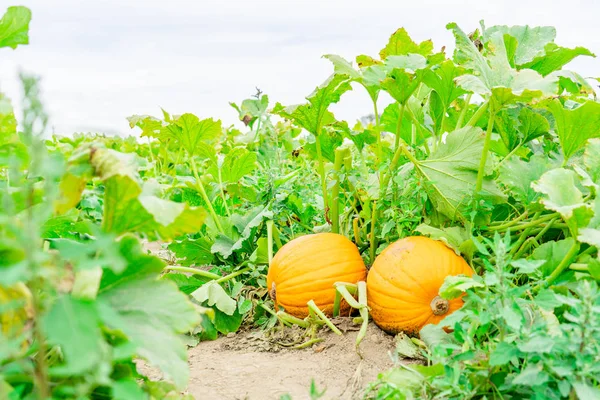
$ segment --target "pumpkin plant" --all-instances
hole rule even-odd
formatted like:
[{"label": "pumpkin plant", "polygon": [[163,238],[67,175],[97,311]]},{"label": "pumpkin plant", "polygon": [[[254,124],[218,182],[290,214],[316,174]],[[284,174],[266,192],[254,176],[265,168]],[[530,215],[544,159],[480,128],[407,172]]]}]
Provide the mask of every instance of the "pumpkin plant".
[{"label": "pumpkin plant", "polygon": [[462,299],[446,300],[439,296],[440,288],[448,276],[462,275],[473,276],[473,271],[465,260],[441,242],[425,237],[407,237],[388,246],[376,259],[367,277],[368,302],[374,322],[381,328],[390,333],[404,332],[415,337],[426,324],[438,324],[444,317],[460,308],[463,303]]}]

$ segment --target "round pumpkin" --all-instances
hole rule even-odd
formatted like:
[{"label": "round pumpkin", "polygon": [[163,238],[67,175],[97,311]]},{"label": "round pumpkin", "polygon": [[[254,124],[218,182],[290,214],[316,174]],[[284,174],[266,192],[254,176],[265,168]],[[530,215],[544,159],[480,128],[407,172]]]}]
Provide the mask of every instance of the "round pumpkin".
[{"label": "round pumpkin", "polygon": [[463,275],[472,276],[473,271],[466,261],[441,242],[424,237],[407,237],[388,246],[376,259],[369,272],[367,280],[368,303],[373,321],[382,329],[393,334],[401,332],[414,336],[418,335],[422,327],[428,324],[437,324],[447,315],[459,309],[463,304],[463,300],[459,298],[448,301],[439,297],[439,290],[447,276]]},{"label": "round pumpkin", "polygon": [[[270,295],[276,305],[283,307],[286,312],[298,318],[305,318],[308,314],[307,302],[311,300],[327,315],[332,316],[335,294],[334,283],[339,281],[353,283],[366,279],[367,270],[356,246],[348,239],[342,235],[331,233],[319,233],[302,236],[287,243],[276,253],[269,267],[267,278],[267,286]],[[349,305],[342,301],[339,312],[344,313],[349,311]]]}]

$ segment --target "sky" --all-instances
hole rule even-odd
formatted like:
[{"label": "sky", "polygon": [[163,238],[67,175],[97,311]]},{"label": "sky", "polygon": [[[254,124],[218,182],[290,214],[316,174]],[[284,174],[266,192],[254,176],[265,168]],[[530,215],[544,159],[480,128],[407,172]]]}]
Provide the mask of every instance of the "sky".
[{"label": "sky", "polygon": [[[360,54],[377,55],[395,29],[404,27],[416,41],[432,39],[437,50],[445,45],[448,55],[453,47],[453,36],[445,27],[448,22],[457,22],[466,33],[477,29],[482,18],[486,25],[549,25],[557,28],[557,44],[568,47],[583,46],[600,55],[600,26],[597,21],[600,10],[600,0],[497,0],[493,1],[411,0],[384,1],[380,0],[251,0],[243,1],[187,0],[0,0],[0,14],[8,5],[26,5],[32,10],[33,16],[30,28],[30,45],[12,49],[0,49],[0,90],[12,98],[17,109],[21,96],[17,71],[22,70],[42,76],[43,101],[50,115],[50,131],[65,135],[75,132],[98,132],[123,135],[136,134],[129,126],[126,117],[135,114],[161,115],[161,107],[173,114],[193,113],[202,118],[212,117],[222,119],[224,123],[242,126],[229,102],[240,102],[254,94],[256,86],[268,95],[273,105],[277,100],[285,105],[299,103],[333,71],[331,64],[320,56],[333,53],[351,59]],[[373,111],[367,94],[358,88],[331,108],[337,117],[352,122]],[[600,58],[581,57],[567,66],[586,76],[600,77]]]}]

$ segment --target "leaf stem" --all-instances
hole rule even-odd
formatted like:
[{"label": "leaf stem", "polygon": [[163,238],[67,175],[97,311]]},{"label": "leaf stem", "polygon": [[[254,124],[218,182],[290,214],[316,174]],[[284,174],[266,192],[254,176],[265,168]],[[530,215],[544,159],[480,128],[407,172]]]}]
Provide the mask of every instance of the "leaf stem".
[{"label": "leaf stem", "polygon": [[214,221],[216,226],[220,233],[224,234],[224,231],[222,227],[218,217],[206,192],[201,180],[199,176],[198,169],[195,160],[193,156],[190,156],[193,173],[196,181],[196,186],[203,199],[207,205],[207,207]]},{"label": "leaf stem", "polygon": [[338,149],[335,150],[334,174],[335,182],[331,192],[331,196],[330,219],[332,222],[332,233],[339,233],[340,229],[339,212],[339,197],[340,183],[341,176],[340,172],[343,165],[343,162],[349,153],[349,148]]},{"label": "leaf stem", "polygon": [[466,126],[475,126],[481,117],[484,115],[488,108],[489,104],[487,101],[481,104],[481,105],[475,113],[468,122]]},{"label": "leaf stem", "polygon": [[228,206],[223,187],[221,168],[217,166],[218,172],[219,185],[221,197],[227,214],[231,218],[231,214],[229,209]]},{"label": "leaf stem", "polygon": [[179,266],[166,266],[163,270],[170,271],[175,271],[184,273],[188,273],[205,277],[214,280],[222,278],[222,276],[206,271],[189,267]]},{"label": "leaf stem", "polygon": [[316,136],[316,145],[318,160],[319,176],[320,174],[323,199],[324,211],[325,215],[324,215],[326,222],[328,219],[328,209],[329,205],[327,191],[327,187],[325,170],[324,161],[321,148],[320,131]]},{"label": "leaf stem", "polygon": [[274,224],[272,220],[268,220],[266,224],[267,228],[268,252],[268,265],[270,266],[272,262],[273,256],[273,230]]},{"label": "leaf stem", "polygon": [[249,271],[253,268],[250,267],[246,267],[237,271],[220,278],[216,280],[216,283],[221,283],[226,282],[232,279]]},{"label": "leaf stem", "polygon": [[375,257],[377,243],[375,231],[377,215],[377,200],[374,200],[372,206],[373,207],[371,219],[370,243],[370,263],[373,264]]},{"label": "leaf stem", "polygon": [[399,116],[397,124],[395,139],[395,152],[397,152],[400,145],[400,141],[401,131],[403,120],[405,108],[405,104],[400,104]]},{"label": "leaf stem", "polygon": [[575,240],[573,244],[563,259],[560,263],[545,281],[544,283],[544,287],[547,287],[558,278],[561,273],[568,267],[571,260],[577,253],[579,249],[579,243]]},{"label": "leaf stem", "polygon": [[310,311],[317,315],[332,331],[338,335],[342,336],[342,333],[331,321],[325,314],[321,311],[313,300],[310,300],[307,304]]},{"label": "leaf stem", "polygon": [[458,119],[457,122],[455,129],[460,129],[462,126],[464,119],[469,108],[470,103],[472,95],[472,93],[470,93],[466,96],[465,101],[465,103],[463,109],[462,109]]},{"label": "leaf stem", "polygon": [[490,112],[488,124],[483,148],[481,156],[479,168],[476,183],[474,197],[476,199],[478,198],[483,185],[483,181],[485,174],[485,168],[487,161],[488,154],[491,142],[492,130],[493,130],[494,122],[495,111],[490,107]]}]

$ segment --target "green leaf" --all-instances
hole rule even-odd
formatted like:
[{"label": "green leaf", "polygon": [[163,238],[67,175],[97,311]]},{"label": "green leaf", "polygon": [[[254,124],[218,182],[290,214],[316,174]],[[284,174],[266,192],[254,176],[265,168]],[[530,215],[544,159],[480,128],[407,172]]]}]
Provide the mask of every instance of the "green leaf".
[{"label": "green leaf", "polygon": [[600,139],[589,139],[584,152],[583,160],[587,171],[591,178],[596,184],[600,184]]},{"label": "green leaf", "polygon": [[526,368],[519,373],[513,380],[512,382],[514,385],[537,386],[541,386],[549,380],[548,374],[544,372],[542,366],[540,365],[529,364]]},{"label": "green leaf", "polygon": [[307,97],[308,103],[289,107],[279,111],[279,115],[292,120],[296,124],[302,127],[314,135],[319,135],[323,127],[331,124],[335,122],[335,118],[328,108],[331,104],[336,103],[340,100],[342,94],[351,89],[348,76],[334,74],[327,79],[323,84],[318,87]]},{"label": "green leaf", "polygon": [[112,398],[115,400],[147,400],[148,398],[147,394],[143,390],[134,379],[120,379],[112,383]]},{"label": "green leaf", "polygon": [[556,129],[565,158],[569,158],[575,153],[583,147],[588,139],[600,137],[600,103],[593,101],[588,101],[574,109],[568,109],[564,107],[558,99],[548,102],[548,107],[554,116],[556,123]]},{"label": "green leaf", "polygon": [[405,142],[410,143],[411,139],[412,124],[408,115],[409,110],[405,108],[405,113],[401,122],[399,121],[400,117],[400,106],[397,102],[393,102],[386,107],[381,115],[380,122],[383,127],[384,131],[392,133],[395,135],[399,132],[401,137]]},{"label": "green leaf", "polygon": [[590,56],[594,57],[596,56],[587,49],[583,47],[578,47],[571,49],[558,46],[553,43],[549,43],[544,47],[545,54],[537,57],[530,62],[524,64],[520,67],[531,69],[537,71],[543,76],[548,75],[555,71],[559,70],[578,56]]},{"label": "green leaf", "polygon": [[494,32],[486,37],[486,51],[481,53],[470,39],[455,23],[447,24],[447,28],[453,31],[456,41],[456,49],[454,54],[455,62],[473,70],[475,74],[466,74],[456,78],[458,85],[464,89],[491,98],[494,109],[499,109],[501,106],[519,101],[529,101],[535,98],[555,95],[558,89],[558,77],[544,77],[535,71],[527,69],[518,71],[511,67],[504,34],[500,31]]},{"label": "green leaf", "polygon": [[138,127],[142,130],[141,137],[147,137],[160,138],[169,133],[168,129],[163,121],[157,118],[151,116],[145,115],[133,115],[127,118],[130,128]]},{"label": "green leaf", "polygon": [[231,220],[235,227],[235,232],[231,235],[234,237],[230,237],[223,235],[219,235],[211,248],[212,254],[219,254],[227,258],[237,251],[243,249],[244,244],[253,236],[259,226],[264,220],[272,218],[273,212],[266,207],[256,207],[248,211],[246,215],[234,214],[231,216]]},{"label": "green leaf", "polygon": [[579,230],[578,240],[596,247],[600,250],[600,229],[588,228],[584,228]]},{"label": "green leaf", "polygon": [[53,368],[52,373],[58,375],[65,376],[80,375],[98,366],[106,345],[103,339],[97,310],[93,302],[74,299],[67,295],[63,295],[55,302],[50,310],[43,318],[42,325],[44,332],[50,344],[60,346],[61,351],[64,359],[64,363]]},{"label": "green leaf", "polygon": [[[338,130],[332,129],[326,129],[321,132],[319,139],[321,147],[321,152],[324,159],[333,163],[335,159],[335,150],[342,145],[344,139]],[[304,149],[310,154],[313,159],[317,160],[318,157],[316,141],[312,136],[306,144],[305,143]]]},{"label": "green leaf", "polygon": [[505,342],[500,342],[496,347],[491,353],[489,362],[491,366],[500,366],[505,365],[512,361],[516,359],[519,354],[517,347],[514,344]]},{"label": "green leaf", "polygon": [[212,244],[207,238],[191,239],[187,238],[182,241],[175,241],[168,245],[168,249],[175,253],[179,263],[184,266],[199,265],[204,265],[209,264],[213,261],[214,257],[211,251]]},{"label": "green leaf", "polygon": [[545,262],[540,268],[545,278],[546,277],[551,274],[567,255],[569,251],[575,242],[573,238],[568,238],[563,240],[545,242],[534,250],[531,257],[535,260],[541,260]]},{"label": "green leaf", "polygon": [[422,75],[422,81],[437,93],[445,109],[449,107],[452,102],[462,95],[468,93],[456,84],[456,78],[462,75],[466,72],[465,69],[457,66],[450,60],[445,60],[438,68],[432,69],[425,69],[416,73]]},{"label": "green leaf", "polygon": [[236,310],[237,304],[217,282],[212,281],[203,285],[192,293],[190,295],[200,302],[206,302],[210,306],[216,306],[217,309],[228,315],[232,315]]},{"label": "green leaf", "polygon": [[119,276],[106,271],[103,276],[97,301],[99,305],[100,316],[104,323],[113,329],[121,330],[129,339],[135,347],[138,355],[157,367],[181,389],[186,386],[189,373],[185,348],[178,334],[189,330],[200,322],[200,316],[186,296],[178,290],[172,282],[157,279],[164,265],[158,258],[144,254],[137,240],[131,237],[127,237],[121,240],[121,251],[128,261],[127,269]]},{"label": "green leaf", "polygon": [[221,168],[221,179],[227,183],[236,183],[243,177],[251,173],[256,167],[257,156],[255,152],[251,152],[244,148],[240,147],[233,149],[226,155]]},{"label": "green leaf", "polygon": [[196,116],[187,112],[173,121],[167,128],[171,137],[175,139],[187,152],[192,157],[202,152],[204,148],[211,147],[211,143],[219,137],[222,133],[221,121],[210,118],[201,120]]},{"label": "green leaf", "polygon": [[13,6],[8,8],[6,12],[0,21],[0,47],[9,47],[14,49],[19,45],[25,45],[29,43],[29,37],[28,33],[29,29],[29,25],[31,18],[31,12],[27,7],[21,6]]},{"label": "green leaf", "polygon": [[600,399],[600,389],[586,382],[576,382],[572,384],[576,394],[579,399]]},{"label": "green leaf", "polygon": [[517,157],[511,157],[508,161],[504,162],[500,168],[500,172],[498,179],[509,191],[512,196],[519,201],[525,204],[531,204],[539,200],[540,194],[530,185],[534,182],[540,179],[543,174],[549,170],[558,166],[559,162],[542,155],[535,155],[527,162]]},{"label": "green leaf", "polygon": [[505,35],[509,35],[516,39],[517,43],[513,58],[515,66],[520,66],[528,63],[545,54],[545,46],[549,43],[554,41],[556,34],[555,28],[548,26],[535,27],[523,26],[510,26],[494,26],[486,29],[482,32],[485,37],[490,37],[496,34]]},{"label": "green leaf", "polygon": [[448,227],[436,228],[426,224],[420,224],[414,230],[428,236],[432,239],[441,241],[456,252],[457,256],[461,254],[460,249],[469,238],[466,229],[459,227]]},{"label": "green leaf", "polygon": [[[136,170],[130,158],[123,154],[110,149],[97,148],[92,154],[91,162],[97,173],[104,181],[105,186],[103,228],[106,232],[112,232],[118,234],[129,232],[145,233],[151,239],[160,238],[164,240],[173,239],[183,234],[200,231],[207,213],[201,208],[191,207],[186,203],[178,203],[161,199],[143,190]],[[151,183],[146,182],[146,189],[152,188]]]},{"label": "green leaf", "polygon": [[543,174],[538,181],[532,183],[532,188],[536,191],[543,194],[541,201],[547,209],[559,212],[564,218],[569,219],[574,215],[574,210],[587,206],[584,202],[583,195],[577,186],[578,176],[574,171],[561,168],[556,168]]},{"label": "green leaf", "polygon": [[[426,160],[418,161],[415,166],[420,175],[424,178],[424,185],[430,199],[438,211],[452,220],[459,219],[465,220],[467,213],[471,211],[469,205],[473,194],[479,166],[479,162],[483,149],[483,131],[476,127],[466,127],[449,133],[444,144],[440,145]],[[493,181],[485,177],[481,195],[481,199],[495,203],[503,202],[505,197]],[[488,157],[489,162],[486,166],[486,172],[490,174],[492,170],[491,161]]]},{"label": "green leaf", "polygon": [[466,276],[448,276],[444,281],[443,285],[439,288],[439,293],[442,298],[449,300],[457,298],[461,296],[466,290],[474,288],[485,287],[482,283],[470,277]]},{"label": "green leaf", "polygon": [[389,93],[392,98],[393,98],[401,104],[405,104],[418,87],[421,80],[418,75],[411,74],[402,69],[394,68],[381,83],[381,87]]},{"label": "green leaf", "polygon": [[378,53],[383,61],[389,56],[404,55],[413,53],[422,55],[423,57],[431,54],[433,50],[433,42],[430,40],[426,40],[418,44],[412,40],[404,28],[400,28],[391,35],[387,45]]},{"label": "green leaf", "polygon": [[519,123],[518,130],[522,135],[524,144],[549,132],[550,128],[548,120],[542,115],[525,106],[520,112],[518,118]]},{"label": "green leaf", "polygon": [[519,350],[526,353],[547,353],[551,352],[554,345],[554,341],[551,337],[543,336],[533,336],[518,344]]}]

